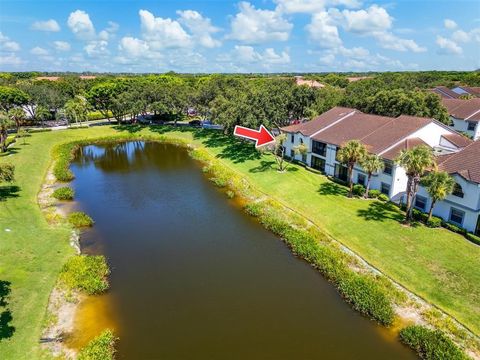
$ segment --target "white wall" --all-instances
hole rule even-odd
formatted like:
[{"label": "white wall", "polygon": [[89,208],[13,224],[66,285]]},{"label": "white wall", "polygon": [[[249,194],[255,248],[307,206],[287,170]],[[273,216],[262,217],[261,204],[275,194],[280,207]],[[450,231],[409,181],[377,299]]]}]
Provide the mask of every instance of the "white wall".
[{"label": "white wall", "polygon": [[475,140],[478,140],[480,137],[480,123],[477,123],[476,126],[475,130],[473,131],[468,130],[468,122],[462,119],[458,119],[453,117],[450,118],[453,122],[453,128],[457,131],[466,133],[470,136]]}]

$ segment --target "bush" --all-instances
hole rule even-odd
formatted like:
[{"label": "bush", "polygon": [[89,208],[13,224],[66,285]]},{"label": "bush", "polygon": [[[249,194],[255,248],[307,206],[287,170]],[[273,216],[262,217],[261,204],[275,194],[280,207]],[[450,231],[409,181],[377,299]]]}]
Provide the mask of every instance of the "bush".
[{"label": "bush", "polygon": [[422,359],[433,360],[442,360],[446,359],[453,360],[464,360],[468,359],[464,352],[455,345],[449,338],[444,335],[444,333],[438,330],[431,330],[425,327],[416,325],[412,325],[405,328],[400,331],[400,337],[401,341],[415,350]]},{"label": "bush", "polygon": [[245,212],[251,216],[255,217],[259,217],[261,213],[262,207],[261,209],[261,204],[257,202],[247,204],[244,208]]},{"label": "bush", "polygon": [[467,233],[465,236],[468,240],[478,245],[480,245],[480,237],[475,235],[471,233]]},{"label": "bush", "polygon": [[370,190],[369,193],[369,198],[378,198],[381,194],[382,193],[378,190],[373,189],[375,190]]},{"label": "bush", "polygon": [[429,220],[427,220],[426,224],[428,227],[435,228],[441,227],[442,223],[442,219],[438,217],[432,216],[433,217]]},{"label": "bush", "polygon": [[91,217],[86,214],[82,212],[73,212],[68,215],[67,219],[70,224],[77,228],[88,227],[94,226],[93,225],[93,221]]},{"label": "bush", "polygon": [[379,200],[383,202],[387,202],[389,201],[389,197],[386,195],[382,193],[376,198]]},{"label": "bush", "polygon": [[449,223],[445,221],[442,221],[442,226],[449,230],[460,234],[465,235],[467,234],[467,231],[464,229],[453,224]]},{"label": "bush", "polygon": [[359,196],[363,196],[366,190],[364,186],[360,184],[357,184],[353,186],[353,194]]},{"label": "bush", "polygon": [[74,190],[70,187],[60,187],[55,190],[52,195],[55,198],[59,200],[73,200],[74,196]]},{"label": "bush", "polygon": [[70,289],[85,291],[89,295],[101,293],[108,289],[109,285],[107,279],[109,273],[109,269],[104,256],[98,256],[78,255],[69,259],[61,271],[59,279]]},{"label": "bush", "polygon": [[105,330],[98,336],[91,341],[83,348],[79,352],[78,356],[78,360],[110,360],[114,359],[115,347],[115,343],[117,339],[111,330]]}]

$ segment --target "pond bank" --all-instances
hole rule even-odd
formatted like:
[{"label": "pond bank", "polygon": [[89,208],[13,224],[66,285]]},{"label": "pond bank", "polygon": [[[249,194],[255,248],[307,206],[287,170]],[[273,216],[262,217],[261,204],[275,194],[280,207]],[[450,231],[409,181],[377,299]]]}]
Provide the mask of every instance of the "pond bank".
[{"label": "pond bank", "polygon": [[[194,157],[206,163],[208,167],[207,171],[211,174],[216,185],[222,187],[227,187],[237,195],[243,197],[247,203],[261,203],[255,216],[264,216],[261,222],[268,228],[283,237],[286,233],[284,228],[277,228],[278,225],[292,229],[301,229],[311,235],[313,223],[302,217],[275,200],[270,199],[249,184],[245,179],[225,168],[226,165],[221,163],[206,152],[202,154],[198,149],[193,151]],[[408,308],[408,318],[416,323],[431,323],[431,320],[423,319],[424,309],[430,304],[418,304],[418,299],[410,293],[405,293],[414,300],[414,304],[396,299],[392,300],[395,304],[395,312],[404,318]],[[364,260],[353,255],[347,255],[346,258],[349,270],[361,276],[372,278],[371,273],[372,269]],[[322,244],[337,251],[339,247],[328,235],[318,233],[314,236],[323,238]],[[139,140],[170,141],[183,146],[188,146],[184,139],[173,139],[153,137],[140,137]],[[358,299],[353,298],[346,293],[342,294],[359,310],[373,316],[367,306],[354,304]],[[135,140],[132,136],[126,137],[119,136],[97,140],[100,142]],[[66,168],[72,157],[62,155],[57,161],[55,168],[60,162],[66,173]],[[79,144],[96,143],[95,139],[68,145],[62,150],[71,152]],[[269,221],[273,215],[283,223]],[[381,283],[378,288],[384,287],[389,290],[388,285]],[[308,257],[303,256],[307,261],[312,262]],[[376,317],[378,321],[383,322],[382,318]],[[294,249],[297,254],[301,254],[298,249]],[[345,251],[344,246],[340,251]],[[465,341],[461,342],[465,347]],[[264,199],[258,202],[259,198]],[[374,283],[378,280],[373,279]]]}]

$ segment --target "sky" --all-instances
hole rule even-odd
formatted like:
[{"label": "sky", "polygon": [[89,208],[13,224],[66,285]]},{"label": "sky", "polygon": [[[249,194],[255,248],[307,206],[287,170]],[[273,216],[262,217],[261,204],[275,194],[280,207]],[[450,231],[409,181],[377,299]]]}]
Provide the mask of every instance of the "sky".
[{"label": "sky", "polygon": [[480,68],[480,0],[457,1],[415,0],[371,1],[357,0],[269,0],[231,1],[209,0],[172,1],[126,0],[67,1],[57,0],[17,1],[0,0],[0,71],[148,72],[163,72],[172,71],[186,73],[213,72],[311,72],[366,71],[447,70],[474,70]]}]

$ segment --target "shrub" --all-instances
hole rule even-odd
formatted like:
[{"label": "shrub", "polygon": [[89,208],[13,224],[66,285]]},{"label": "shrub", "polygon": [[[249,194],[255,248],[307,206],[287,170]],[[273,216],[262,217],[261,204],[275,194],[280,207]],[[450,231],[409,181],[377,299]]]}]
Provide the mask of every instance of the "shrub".
[{"label": "shrub", "polygon": [[94,222],[93,222],[92,218],[83,212],[73,212],[68,215],[67,219],[70,224],[77,228],[88,227],[92,227]]},{"label": "shrub", "polygon": [[432,216],[432,218],[431,219],[426,221],[426,224],[428,227],[435,228],[441,227],[442,223],[442,219],[438,217]]},{"label": "shrub", "polygon": [[442,226],[449,230],[460,234],[465,235],[467,234],[467,231],[464,229],[453,224],[449,223],[445,221],[442,221]]},{"label": "shrub", "polygon": [[214,177],[210,179],[215,185],[216,186],[222,188],[226,186],[227,184],[226,180],[223,179],[219,177]]},{"label": "shrub", "polygon": [[68,289],[74,289],[84,291],[89,295],[101,293],[108,289],[109,285],[108,284],[107,277],[109,273],[109,269],[104,256],[98,256],[78,255],[69,259],[63,267],[59,277],[61,282],[66,285]]},{"label": "shrub", "polygon": [[83,348],[79,352],[78,356],[78,360],[110,360],[114,359],[115,347],[115,343],[117,339],[111,330],[105,330],[98,336],[92,340]]},{"label": "shrub", "polygon": [[444,335],[444,333],[438,330],[431,330],[425,327],[416,325],[412,325],[405,328],[400,331],[400,337],[401,341],[415,350],[422,359],[433,360],[441,360],[445,359],[454,360],[466,360],[468,358],[461,349],[456,346],[449,338]]},{"label": "shrub", "polygon": [[235,193],[233,191],[229,190],[225,192],[227,193],[226,194],[229,199],[233,199],[235,197]]},{"label": "shrub", "polygon": [[369,197],[372,198],[378,198],[381,194],[382,193],[378,190],[377,190],[373,189],[375,190],[370,190],[369,193]]},{"label": "shrub", "polygon": [[74,190],[70,187],[60,187],[55,190],[52,195],[55,198],[59,200],[73,200],[74,196]]},{"label": "shrub", "polygon": [[247,204],[244,208],[245,212],[251,216],[255,217],[259,217],[261,213],[261,204],[258,202],[254,202]]},{"label": "shrub", "polygon": [[394,310],[388,297],[378,283],[376,283],[372,277],[362,276],[351,271],[348,275],[343,277],[339,283],[339,289],[342,294],[353,306],[357,310],[372,317],[380,323],[384,325],[390,325],[393,323],[394,315]]},{"label": "shrub", "polygon": [[384,202],[388,202],[389,201],[389,197],[386,195],[382,193],[383,194],[381,194],[376,198],[379,200]]},{"label": "shrub", "polygon": [[360,184],[357,184],[353,186],[353,194],[359,196],[363,196],[366,190],[364,186]]},{"label": "shrub", "polygon": [[480,237],[475,235],[471,233],[467,233],[465,236],[468,240],[478,245],[480,245]]}]

